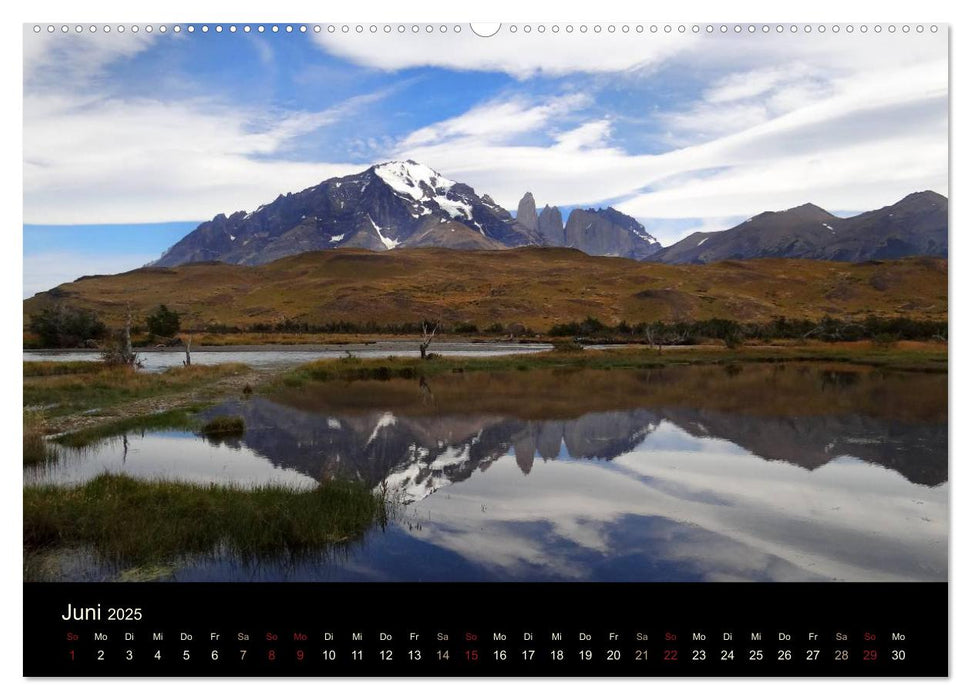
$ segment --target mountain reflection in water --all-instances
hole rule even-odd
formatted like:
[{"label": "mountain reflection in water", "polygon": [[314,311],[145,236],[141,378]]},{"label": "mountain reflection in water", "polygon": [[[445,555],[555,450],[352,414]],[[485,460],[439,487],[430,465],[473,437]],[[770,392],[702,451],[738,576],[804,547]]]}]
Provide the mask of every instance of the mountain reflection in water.
[{"label": "mountain reflection in water", "polygon": [[272,400],[258,397],[219,405],[206,414],[242,414],[248,427],[237,443],[209,444],[185,433],[131,436],[123,465],[114,442],[72,455],[66,452],[61,464],[34,477],[42,481],[78,481],[110,468],[149,476],[258,483],[271,480],[307,486],[324,479],[349,478],[391,491],[402,505],[396,525],[373,534],[339,561],[249,565],[226,556],[188,562],[174,573],[176,579],[421,580],[944,580],[947,576],[947,375],[885,372],[807,365],[739,367],[687,367],[652,370],[449,374],[420,380],[329,382],[288,390]]}]

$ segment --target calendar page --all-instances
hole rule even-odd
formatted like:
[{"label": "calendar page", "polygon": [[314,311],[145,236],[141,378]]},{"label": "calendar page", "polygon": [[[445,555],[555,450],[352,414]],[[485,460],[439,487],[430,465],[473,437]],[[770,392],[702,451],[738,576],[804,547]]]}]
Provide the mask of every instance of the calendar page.
[{"label": "calendar page", "polygon": [[948,464],[949,26],[939,23],[673,23],[633,21],[608,23],[29,23],[23,26],[23,506],[24,676],[948,676],[949,474]]}]

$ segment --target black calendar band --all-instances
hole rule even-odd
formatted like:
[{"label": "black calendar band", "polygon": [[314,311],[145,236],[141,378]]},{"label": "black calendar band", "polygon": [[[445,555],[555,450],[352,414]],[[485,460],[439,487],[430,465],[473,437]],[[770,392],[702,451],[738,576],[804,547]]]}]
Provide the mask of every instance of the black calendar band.
[{"label": "black calendar band", "polygon": [[25,583],[25,676],[707,676],[946,676],[948,672],[947,583],[803,583],[595,584],[411,583],[57,584]]}]

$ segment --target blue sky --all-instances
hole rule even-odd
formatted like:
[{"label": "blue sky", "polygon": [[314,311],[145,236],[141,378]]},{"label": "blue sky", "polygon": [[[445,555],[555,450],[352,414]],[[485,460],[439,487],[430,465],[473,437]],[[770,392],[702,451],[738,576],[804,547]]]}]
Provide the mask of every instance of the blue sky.
[{"label": "blue sky", "polygon": [[391,158],[414,158],[513,209],[524,191],[562,207],[612,205],[636,217],[665,244],[694,231],[722,228],[765,210],[784,209],[810,200],[834,212],[856,212],[889,204],[916,190],[933,189],[947,195],[947,33],[804,35],[775,29],[694,35],[630,30],[573,33],[503,28],[497,36],[483,40],[466,31],[382,31],[299,32],[222,31],[190,32],[183,32],[35,33],[25,27],[24,138],[24,295],[88,274],[115,272],[149,262],[201,221],[223,212],[254,209],[282,192],[295,191]]}]

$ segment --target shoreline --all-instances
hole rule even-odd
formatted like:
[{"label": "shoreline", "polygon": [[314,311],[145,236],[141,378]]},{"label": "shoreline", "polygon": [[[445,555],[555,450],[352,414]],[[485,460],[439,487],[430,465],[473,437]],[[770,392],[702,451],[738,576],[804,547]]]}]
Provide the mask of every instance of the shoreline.
[{"label": "shoreline", "polygon": [[533,369],[639,369],[696,364],[725,365],[791,362],[796,363],[825,363],[876,368],[889,371],[949,373],[948,344],[921,342],[902,342],[889,348],[866,342],[851,343],[792,346],[745,346],[730,349],[723,346],[672,346],[661,349],[641,347],[614,347],[571,351],[553,350],[504,355],[468,356],[440,356],[424,361],[416,357],[322,358],[291,366],[261,367],[230,363],[201,364],[186,368],[178,366],[156,373],[98,366],[98,361],[80,361],[72,373],[45,372],[64,361],[24,361],[24,414],[42,414],[45,434],[66,433],[108,425],[127,419],[148,417],[168,411],[196,408],[248,391],[258,395],[311,382],[429,376],[455,372],[480,372],[529,371]]},{"label": "shoreline", "polygon": [[[240,352],[315,352],[367,350],[372,352],[385,347],[392,349],[407,349],[417,351],[420,340],[388,340],[381,339],[368,341],[328,342],[284,343],[198,345],[193,344],[191,352],[221,352],[225,353]],[[514,348],[531,347],[538,349],[552,349],[552,343],[538,340],[522,341],[510,341],[452,340],[432,344],[431,352],[436,348],[449,349],[468,346],[497,348],[506,347]],[[24,347],[22,353],[69,354],[99,353],[101,349],[91,348],[34,348]],[[185,346],[174,346],[162,348],[133,346],[135,353],[166,353],[185,354]]]}]

